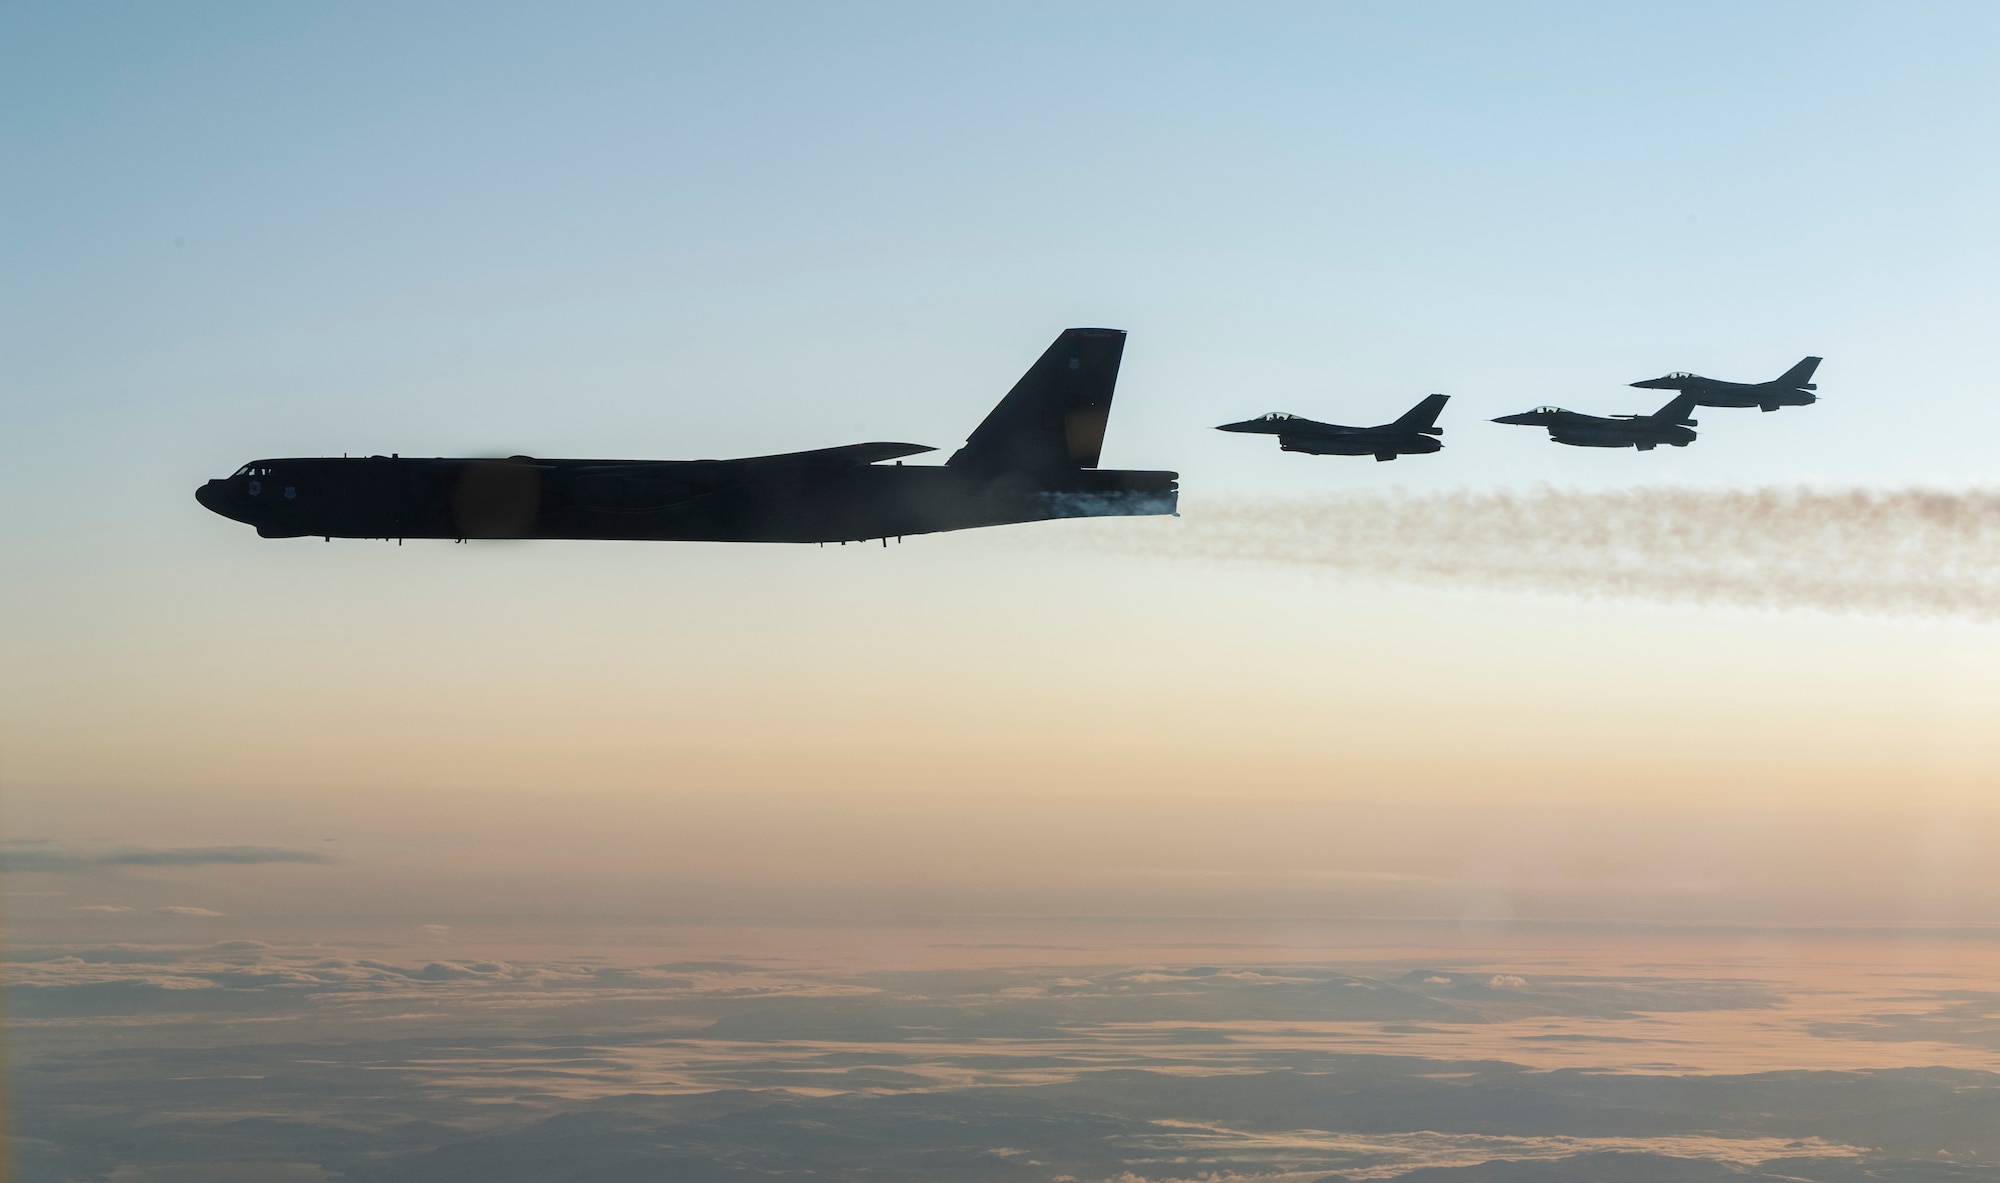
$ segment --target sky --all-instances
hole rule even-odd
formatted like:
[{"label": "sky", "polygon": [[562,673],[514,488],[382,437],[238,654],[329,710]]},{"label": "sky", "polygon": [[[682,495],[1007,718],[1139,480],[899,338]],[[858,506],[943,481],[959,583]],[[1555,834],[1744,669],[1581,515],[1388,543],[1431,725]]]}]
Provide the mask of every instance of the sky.
[{"label": "sky", "polygon": [[[20,5],[0,14],[0,547],[0,862],[16,981],[20,1072],[67,1073],[80,1031],[130,1023],[185,1051],[235,1040],[227,1005],[190,1021],[147,990],[271,989],[363,994],[509,1039],[530,1028],[472,1022],[522,991],[711,957],[917,1008],[1013,987],[928,978],[900,994],[871,973],[955,973],[949,927],[991,917],[1264,924],[1251,937],[1013,934],[1003,945],[1083,949],[980,963],[1031,992],[1189,968],[1198,954],[1246,975],[1298,960],[1421,996],[1429,970],[1545,978],[1544,931],[1948,931],[1924,967],[1975,990],[1999,909],[2000,515],[1990,461],[2000,425],[1987,353],[1999,312],[1997,10],[1983,4],[859,5]],[[196,506],[193,488],[254,458],[345,454],[732,457],[890,439],[954,448],[1061,329],[1084,324],[1130,332],[1103,463],[1181,473],[1181,518],[1032,524],[857,547],[265,540]],[[1549,402],[1600,414],[1654,409],[1630,382],[1678,369],[1756,381],[1819,355],[1820,404],[1775,412],[1704,409],[1695,445],[1646,453],[1569,448],[1487,419]],[[1990,1072],[1885,1018],[1905,1001],[1981,1048],[1989,1012],[1927,979],[1794,1024],[1755,1067]],[[1290,455],[1213,426],[1278,409],[1342,423],[1384,423],[1430,391],[1448,392],[1443,453],[1396,461]],[[1774,966],[1729,940],[1659,962],[1676,982],[1740,979],[1789,1008],[1882,949]],[[1565,979],[1626,983],[1650,955],[1585,946],[1559,958]],[[1298,936],[1290,922],[1441,924],[1383,954],[1361,936]],[[743,982],[672,984],[674,1024],[728,1018],[702,999]],[[43,1108],[28,1115],[49,1147],[84,1145],[104,1132]],[[561,945],[582,924],[709,926]],[[1427,1147],[1365,1177],[1487,1161]],[[595,1039],[627,1020],[553,1008]],[[1812,1050],[1828,1039],[1890,1051],[1853,1061]],[[861,934],[912,924],[881,963]],[[289,1158],[243,1178],[321,1179]],[[172,1183],[171,1154],[117,1177]],[[1558,988],[1524,1013],[1588,1011]],[[135,964],[127,997],[89,966]],[[468,966],[449,998],[409,995]],[[1168,1055],[1133,1071],[1206,1072]]]},{"label": "sky", "polygon": [[[1705,805],[1896,817],[1911,834],[1969,824],[1992,803],[1995,631],[1983,616],[1668,603],[1304,570],[1175,550],[1224,509],[1304,498],[1679,489],[1979,490],[1996,426],[1983,346],[1994,312],[1992,13],[1981,7],[1721,6],[1666,12],[1571,6],[1009,8],[593,7],[585,17],[543,9],[201,8],[125,13],[28,4],[6,13],[3,350],[7,527],[5,734],[13,836],[137,844],[168,819],[193,844],[375,826],[370,793],[426,817],[433,794],[508,793],[500,819],[605,791],[790,824],[786,800],[878,833],[903,808],[1023,809],[1046,844],[1070,810],[1160,800],[1225,817],[1246,798],[1324,804],[1457,802],[1663,815]],[[335,545],[261,541],[194,506],[192,487],[258,456],[346,453],[733,456],[885,437],[953,447],[1056,331],[1106,323],[1131,332],[1105,463],[1181,471],[1186,517],[1161,523],[1054,523],[916,540],[888,553],[694,545]],[[1627,382],[1678,367],[1753,380],[1822,354],[1822,404],[1771,415],[1713,410],[1698,446],[1643,455],[1565,447],[1482,419],[1549,400],[1599,412],[1643,407]],[[1376,463],[1290,456],[1210,426],[1271,408],[1372,423],[1434,388],[1453,393],[1445,454]],[[950,826],[885,859],[863,840],[851,871],[864,877],[953,838]],[[1991,531],[1955,545],[1994,603]],[[1806,558],[1845,571],[1880,562],[1880,549]]]}]

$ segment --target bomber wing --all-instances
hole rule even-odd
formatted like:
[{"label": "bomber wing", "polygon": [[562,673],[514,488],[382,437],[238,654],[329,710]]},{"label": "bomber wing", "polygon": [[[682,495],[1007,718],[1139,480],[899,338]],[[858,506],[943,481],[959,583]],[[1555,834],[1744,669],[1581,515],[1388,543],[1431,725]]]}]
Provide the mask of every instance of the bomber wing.
[{"label": "bomber wing", "polygon": [[756,468],[833,468],[865,465],[938,450],[929,446],[895,442],[867,442],[798,452],[741,458],[718,463]]},{"label": "bomber wing", "polygon": [[794,475],[818,474],[936,450],[928,446],[893,442],[871,442],[798,452],[722,460],[669,461],[639,461],[631,460],[584,462],[572,487],[575,495],[602,509],[625,511],[651,511],[689,502],[759,479],[785,480]]}]

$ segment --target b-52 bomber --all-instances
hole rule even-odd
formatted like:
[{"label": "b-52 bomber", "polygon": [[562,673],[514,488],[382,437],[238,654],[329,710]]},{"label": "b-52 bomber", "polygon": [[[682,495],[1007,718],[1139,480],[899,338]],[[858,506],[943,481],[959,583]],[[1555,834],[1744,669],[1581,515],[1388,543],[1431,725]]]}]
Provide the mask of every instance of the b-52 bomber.
[{"label": "b-52 bomber", "polygon": [[1806,357],[1778,378],[1764,383],[1738,383],[1712,379],[1688,372],[1674,372],[1659,378],[1631,383],[1635,388],[1674,390],[1694,396],[1695,405],[1722,408],[1744,408],[1755,406],[1766,412],[1773,412],[1784,406],[1803,406],[1817,402],[1816,386],[1811,380],[1822,358]]},{"label": "b-52 bomber", "polygon": [[1695,404],[1695,395],[1683,393],[1651,415],[1618,415],[1607,417],[1588,415],[1553,406],[1538,407],[1531,411],[1496,418],[1492,422],[1514,425],[1546,426],[1552,442],[1582,447],[1634,447],[1640,451],[1651,450],[1662,443],[1682,448],[1696,438],[1697,421],[1687,417]]},{"label": "b-52 bomber", "polygon": [[1221,431],[1278,435],[1280,450],[1317,455],[1374,456],[1377,461],[1392,461],[1402,454],[1436,453],[1443,446],[1437,438],[1443,431],[1434,425],[1449,396],[1431,393],[1393,423],[1371,427],[1351,427],[1320,422],[1283,412],[1273,412],[1257,418],[1219,426]]},{"label": "b-52 bomber", "polygon": [[943,465],[902,466],[900,458],[935,450],[909,443],[877,442],[731,460],[665,461],[598,459],[356,457],[257,460],[196,490],[200,505],[253,526],[265,538],[294,537],[708,540],[735,542],[847,542],[1058,518],[1175,514],[1177,507],[1177,472],[1097,468],[1126,335],[1121,329],[1078,328],[1065,330]]}]

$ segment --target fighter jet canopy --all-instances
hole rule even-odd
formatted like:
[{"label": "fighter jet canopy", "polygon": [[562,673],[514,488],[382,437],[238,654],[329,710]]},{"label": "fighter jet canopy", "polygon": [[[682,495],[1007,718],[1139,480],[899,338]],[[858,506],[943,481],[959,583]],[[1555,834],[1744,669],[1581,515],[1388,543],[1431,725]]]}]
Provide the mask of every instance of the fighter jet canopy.
[{"label": "fighter jet canopy", "polygon": [[1319,426],[1314,421],[1286,412],[1270,412],[1255,418],[1218,426],[1217,430],[1226,431],[1282,435],[1297,428],[1292,425]]}]

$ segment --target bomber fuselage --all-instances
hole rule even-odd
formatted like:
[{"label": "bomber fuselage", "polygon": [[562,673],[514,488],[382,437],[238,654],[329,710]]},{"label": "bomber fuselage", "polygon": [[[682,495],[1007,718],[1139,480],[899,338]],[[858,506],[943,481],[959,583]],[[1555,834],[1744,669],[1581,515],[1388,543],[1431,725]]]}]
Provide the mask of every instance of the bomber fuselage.
[{"label": "bomber fuselage", "polygon": [[987,473],[955,467],[812,462],[783,457],[732,460],[660,461],[511,458],[300,458],[260,460],[196,490],[199,502],[216,513],[253,525],[265,537],[436,538],[572,538],[789,542],[851,541],[1054,518],[1176,512],[1176,473],[1150,471],[1078,469],[1048,473]]}]

